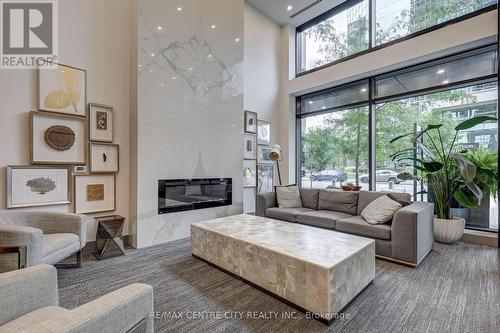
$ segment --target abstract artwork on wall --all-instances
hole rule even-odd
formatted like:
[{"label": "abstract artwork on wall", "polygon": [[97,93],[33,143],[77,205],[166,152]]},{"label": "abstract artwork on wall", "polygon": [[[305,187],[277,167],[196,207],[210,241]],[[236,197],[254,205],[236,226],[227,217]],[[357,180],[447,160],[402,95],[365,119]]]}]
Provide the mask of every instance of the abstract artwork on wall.
[{"label": "abstract artwork on wall", "polygon": [[114,211],[116,206],[116,201],[115,197],[116,189],[116,179],[114,174],[108,174],[96,175],[91,174],[87,175],[75,175],[74,195],[75,201],[75,212],[84,214],[89,213],[96,213],[101,212]]},{"label": "abstract artwork on wall", "polygon": [[114,173],[119,171],[119,145],[115,144],[90,143],[90,172],[95,173]]},{"label": "abstract artwork on wall", "polygon": [[243,174],[244,178],[244,182],[243,186],[248,188],[249,187],[255,187],[256,185],[257,172],[256,171],[256,165],[255,161],[249,160],[244,160],[244,169]]},{"label": "abstract artwork on wall", "polygon": [[85,118],[77,116],[44,112],[31,111],[30,114],[30,160],[31,164],[65,164],[82,165],[86,164],[88,150],[86,124]]},{"label": "abstract artwork on wall", "polygon": [[38,70],[38,110],[69,114],[84,117],[86,116],[86,71],[81,69],[65,65],[59,64],[54,68]]},{"label": "abstract artwork on wall", "polygon": [[71,202],[70,179],[70,169],[62,167],[34,166],[7,166],[7,208],[11,208],[41,206],[69,204]]},{"label": "abstract artwork on wall", "polygon": [[272,163],[274,162],[270,160],[269,155],[270,152],[272,148],[269,146],[262,145],[258,145],[258,163]]},{"label": "abstract artwork on wall", "polygon": [[257,140],[256,135],[252,134],[245,134],[244,139],[244,159],[251,159],[256,160],[257,158],[257,143],[256,145]]},{"label": "abstract artwork on wall", "polygon": [[257,113],[249,111],[245,111],[244,116],[244,128],[245,132],[249,133],[253,133],[257,134]]},{"label": "abstract artwork on wall", "polygon": [[113,126],[114,122],[113,118],[114,116],[113,107],[107,105],[95,103],[90,103],[89,108],[89,132],[90,141],[103,142],[113,142]]},{"label": "abstract artwork on wall", "polygon": [[258,164],[257,168],[258,170],[257,189],[257,193],[261,193],[272,192],[274,191],[273,180],[274,165],[272,164]]},{"label": "abstract artwork on wall", "polygon": [[270,145],[271,143],[271,126],[270,122],[259,120],[258,123],[258,144],[265,145]]}]

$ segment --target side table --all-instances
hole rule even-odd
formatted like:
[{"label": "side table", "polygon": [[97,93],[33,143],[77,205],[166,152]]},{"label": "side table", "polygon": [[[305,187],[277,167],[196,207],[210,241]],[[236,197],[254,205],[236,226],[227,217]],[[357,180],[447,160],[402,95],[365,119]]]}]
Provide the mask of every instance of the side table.
[{"label": "side table", "polygon": [[[96,241],[97,259],[101,260],[108,251],[113,248],[117,248],[121,251],[121,255],[125,255],[125,250],[123,241],[122,236],[125,218],[119,215],[113,215],[109,216],[97,217],[95,219],[98,223],[97,233],[96,237]],[[117,256],[118,255],[114,255],[106,257],[109,258]]]}]

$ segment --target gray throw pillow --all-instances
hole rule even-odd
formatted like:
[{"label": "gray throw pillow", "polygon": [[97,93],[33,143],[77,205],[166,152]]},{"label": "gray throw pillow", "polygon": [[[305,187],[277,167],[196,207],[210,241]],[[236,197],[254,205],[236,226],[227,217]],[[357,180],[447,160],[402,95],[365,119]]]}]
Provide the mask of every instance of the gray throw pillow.
[{"label": "gray throw pillow", "polygon": [[278,208],[295,208],[302,207],[302,204],[299,190],[297,186],[276,186],[276,197],[278,204]]},{"label": "gray throw pillow", "polygon": [[399,203],[391,199],[386,195],[384,195],[372,201],[372,202],[365,207],[361,213],[361,215],[368,223],[373,224],[383,224],[391,220],[394,216],[395,212],[402,208],[402,204]]}]

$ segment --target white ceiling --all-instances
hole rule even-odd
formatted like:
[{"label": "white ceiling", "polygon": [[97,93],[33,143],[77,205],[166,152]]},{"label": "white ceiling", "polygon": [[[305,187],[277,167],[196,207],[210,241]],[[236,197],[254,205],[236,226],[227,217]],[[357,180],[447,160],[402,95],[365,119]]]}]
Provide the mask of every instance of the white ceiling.
[{"label": "white ceiling", "polygon": [[[267,16],[275,22],[281,25],[290,23],[295,26],[297,26],[305,22],[346,1],[347,0],[245,0],[250,4]],[[308,6],[312,6],[291,19],[290,17],[308,7]],[[290,4],[293,9],[289,12],[287,8]]]}]

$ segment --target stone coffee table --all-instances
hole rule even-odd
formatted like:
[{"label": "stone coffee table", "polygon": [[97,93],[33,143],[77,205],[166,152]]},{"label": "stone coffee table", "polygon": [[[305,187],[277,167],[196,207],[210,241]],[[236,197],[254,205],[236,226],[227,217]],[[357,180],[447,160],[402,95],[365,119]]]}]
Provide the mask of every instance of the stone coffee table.
[{"label": "stone coffee table", "polygon": [[366,238],[308,226],[249,215],[238,215],[191,224],[191,235],[192,255],[217,267],[271,294],[305,312],[312,313],[314,318],[330,322],[375,278],[375,241]]}]

